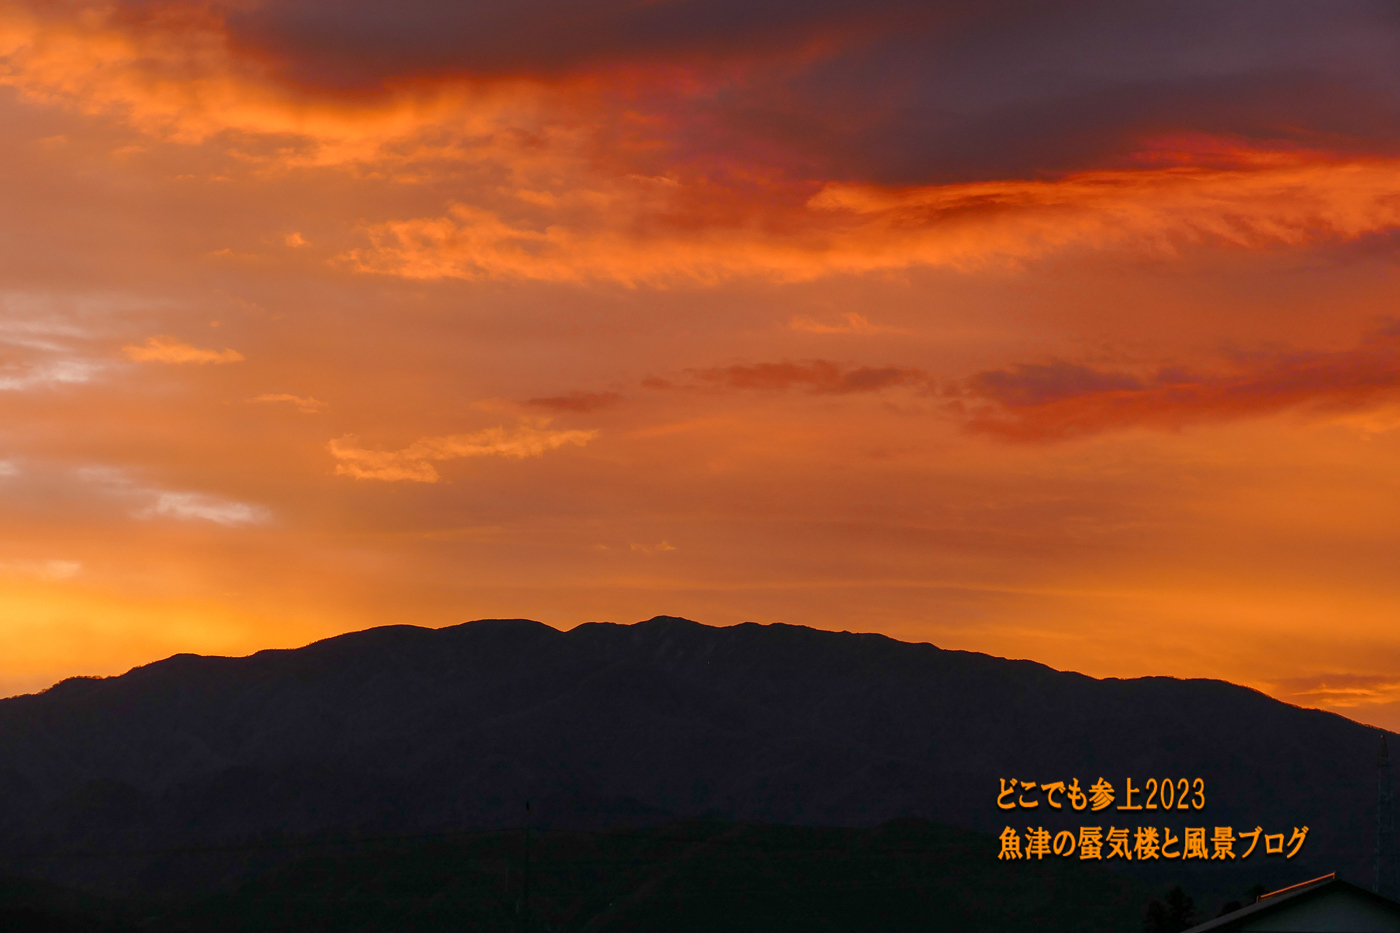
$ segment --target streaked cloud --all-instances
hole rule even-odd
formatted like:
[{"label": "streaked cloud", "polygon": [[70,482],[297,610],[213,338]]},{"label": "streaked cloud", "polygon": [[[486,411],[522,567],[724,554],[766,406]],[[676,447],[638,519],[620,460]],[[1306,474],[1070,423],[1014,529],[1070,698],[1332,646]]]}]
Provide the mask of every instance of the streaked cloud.
[{"label": "streaked cloud", "polygon": [[978,373],[967,380],[967,387],[975,395],[992,400],[1009,407],[1031,407],[1065,399],[1101,393],[1142,390],[1145,386],[1142,380],[1130,374],[1097,370],[1087,365],[1057,361],[1047,364],[1020,364],[1009,369]]},{"label": "streaked cloud", "polygon": [[106,361],[94,358],[92,343],[95,335],[90,328],[81,326],[55,310],[53,306],[62,303],[31,294],[7,292],[0,294],[0,347],[5,349],[0,365],[0,391],[15,392],[87,383],[97,378],[108,365]]},{"label": "streaked cloud", "polygon": [[796,315],[791,318],[789,325],[791,329],[802,332],[818,334],[846,334],[867,335],[890,334],[907,334],[911,332],[907,329],[871,323],[865,315],[852,312],[842,314],[843,324],[829,324],[820,322],[806,315]]},{"label": "streaked cloud", "polygon": [[1272,684],[1273,690],[1280,698],[1302,706],[1347,709],[1400,701],[1400,674],[1376,674],[1334,672],[1330,673],[1283,679]]},{"label": "streaked cloud", "polygon": [[329,442],[328,449],[338,462],[334,473],[362,479],[435,483],[441,478],[432,463],[456,459],[497,456],[520,459],[539,456],[564,446],[584,446],[599,435],[597,430],[549,430],[546,422],[538,425],[521,425],[510,432],[500,426],[469,434],[421,438],[408,447],[397,451],[379,451],[359,447],[357,437],[351,434]]},{"label": "streaked cloud", "polygon": [[153,136],[191,145],[228,131],[296,137],[301,144],[283,157],[302,163],[334,163],[373,156],[380,146],[461,114],[464,93],[407,94],[361,106],[328,100],[313,101],[278,83],[268,63],[233,50],[221,11],[205,4],[173,3],[163,16],[122,16],[120,10],[98,3],[58,9],[10,2],[0,8],[0,54],[8,64],[0,81],[39,102],[62,105],[90,114],[114,114]]},{"label": "streaked cloud", "polygon": [[[67,321],[55,318],[45,319],[18,319],[0,320],[0,343],[29,349],[52,352],[67,352],[75,338],[80,339],[91,338],[91,333]],[[0,304],[8,306],[15,300],[9,296],[4,296],[5,300],[0,300]]]},{"label": "streaked cloud", "polygon": [[48,581],[59,581],[74,578],[83,568],[82,562],[71,560],[0,560],[0,573],[30,577]]},{"label": "streaked cloud", "polygon": [[295,395],[283,393],[265,394],[248,399],[249,403],[287,403],[293,405],[299,411],[305,413],[316,413],[327,407],[327,403],[323,402],[311,397],[300,397]]},{"label": "streaked cloud", "polygon": [[[788,281],[925,266],[965,271],[1013,267],[1057,254],[1076,251],[1121,252],[1163,258],[1205,245],[1252,249],[1350,239],[1400,227],[1400,160],[1345,159],[1297,153],[1258,153],[1232,167],[1178,166],[1078,173],[1056,180],[1005,180],[899,189],[831,183],[802,203],[784,200],[781,189],[755,203],[748,192],[707,186],[708,204],[692,203],[685,185],[662,193],[625,180],[615,183],[592,213],[578,213],[546,226],[471,205],[455,204],[446,215],[373,224],[364,228],[372,247],[347,251],[342,260],[359,271],[422,279],[530,279],[555,282],[611,280],[631,285],[755,277]],[[675,225],[675,216],[693,216],[691,223]]]},{"label": "streaked cloud", "polygon": [[92,380],[103,367],[100,362],[86,359],[60,359],[0,367],[0,391],[21,391],[37,388],[86,383]]},{"label": "streaked cloud", "polygon": [[[967,379],[962,388],[968,403],[954,401],[955,410],[963,413],[969,430],[1021,441],[1050,441],[1129,428],[1177,429],[1195,423],[1228,421],[1294,410],[1329,420],[1384,405],[1400,397],[1400,336],[1381,332],[1352,350],[1300,352],[1244,359],[1232,372],[1211,374],[1169,369],[1143,376],[1063,362],[1029,365],[979,373]],[[978,407],[978,400],[992,403]]]},{"label": "streaked cloud", "polygon": [[148,338],[144,345],[127,345],[122,349],[129,358],[136,361],[148,362],[152,361],[177,364],[191,363],[200,364],[223,364],[243,361],[244,357],[236,351],[226,348],[221,351],[197,348],[168,335],[159,335]]},{"label": "streaked cloud", "polygon": [[816,360],[804,362],[784,362],[716,367],[688,371],[699,382],[735,389],[764,390],[779,390],[794,387],[804,387],[817,394],[844,394],[874,392],[896,386],[925,384],[928,379],[927,374],[917,369],[890,366],[882,367],[846,367],[829,360]]},{"label": "streaked cloud", "polygon": [[235,526],[261,523],[270,519],[270,513],[263,507],[199,493],[159,491],[154,493],[155,501],[153,505],[136,513],[138,517],[145,518],[163,517],[181,520],[204,520],[226,526]]},{"label": "streaked cloud", "polygon": [[106,495],[136,504],[130,515],[141,520],[165,518],[187,521],[207,521],[227,527],[265,523],[271,519],[272,511],[263,506],[201,492],[161,489],[138,482],[124,469],[107,465],[89,465],[73,471],[81,481],[102,491]]},{"label": "streaked cloud", "polygon": [[896,253],[907,251],[904,261],[964,268],[1033,259],[1069,249],[1128,250],[1155,255],[1172,255],[1191,245],[1207,243],[1240,247],[1295,245],[1326,238],[1349,239],[1400,225],[1400,161],[1347,159],[1312,153],[1257,152],[1239,155],[1238,164],[1228,167],[1185,166],[1076,173],[1055,181],[995,181],[895,190],[837,184],[828,185],[808,202],[812,209],[868,219],[861,236]]}]

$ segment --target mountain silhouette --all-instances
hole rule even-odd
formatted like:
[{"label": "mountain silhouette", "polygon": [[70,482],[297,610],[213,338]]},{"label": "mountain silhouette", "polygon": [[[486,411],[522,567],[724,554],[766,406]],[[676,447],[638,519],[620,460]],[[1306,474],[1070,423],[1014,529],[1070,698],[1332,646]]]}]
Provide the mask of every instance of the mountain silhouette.
[{"label": "mountain silhouette", "polygon": [[[242,658],[178,655],[117,677],[69,679],[42,693],[0,700],[0,871],[109,893],[212,890],[284,861],[278,841],[534,827],[562,830],[643,827],[696,818],[816,827],[871,827],[900,818],[919,818],[985,833],[1042,826],[1053,832],[1085,825],[1229,826],[1287,833],[1307,825],[1310,834],[1294,859],[1257,852],[1244,861],[1127,863],[1142,878],[1239,891],[1254,880],[1288,882],[1331,871],[1365,881],[1374,840],[1378,731],[1336,715],[1292,706],[1220,680],[1096,679],[1026,661],[783,624],[712,627],[665,615],[635,625],[590,622],[565,633],[529,620],[481,620],[439,630],[392,625]],[[1202,778],[1206,809],[1166,813],[997,808],[1000,780],[1093,782],[1103,776],[1122,794],[1124,779]]]}]

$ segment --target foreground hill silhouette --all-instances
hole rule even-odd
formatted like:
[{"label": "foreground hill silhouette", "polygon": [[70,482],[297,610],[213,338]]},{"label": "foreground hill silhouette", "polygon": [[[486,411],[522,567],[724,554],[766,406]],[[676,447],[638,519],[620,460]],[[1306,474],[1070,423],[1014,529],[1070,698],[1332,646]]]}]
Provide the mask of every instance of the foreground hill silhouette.
[{"label": "foreground hill silhouette", "polygon": [[905,931],[1065,933],[1136,929],[1151,891],[1141,883],[1100,866],[1069,865],[1053,861],[1017,866],[984,858],[988,837],[919,820],[899,820],[871,829],[793,827],[698,821],[627,831],[534,831],[500,830],[390,843],[324,846],[326,851],[254,878],[237,889],[181,904],[82,900],[58,888],[28,890],[0,881],[0,900],[18,894],[15,904],[0,907],[0,928],[9,933],[193,933],[353,933],[392,930],[398,933],[517,931],[674,931],[899,933]]},{"label": "foreground hill silhouette", "polygon": [[[1238,891],[1257,881],[1273,886],[1332,871],[1365,881],[1374,831],[1376,731],[1335,715],[1296,708],[1223,681],[1161,679],[1099,680],[1038,665],[868,635],[754,624],[717,628],[660,616],[639,625],[587,624],[566,633],[527,620],[487,620],[436,630],[394,625],[240,659],[179,655],[111,679],[70,679],[41,694],[0,700],[0,864],[8,872],[109,893],[207,892],[288,861],[275,840],[318,833],[383,834],[519,827],[525,820],[562,831],[647,826],[697,818],[817,827],[872,827],[896,818],[915,817],[994,834],[1007,824],[1061,829],[1086,824],[1265,827],[1269,833],[1310,826],[1308,841],[1292,861],[1256,852],[1248,862],[1126,865],[1146,884],[1175,879],[1196,890]],[[1206,811],[1161,817],[997,809],[998,778],[1093,781],[1102,775],[1121,788],[1124,777],[1202,777],[1208,794]],[[273,844],[234,855],[166,851],[252,842]],[[995,839],[985,837],[988,863],[996,862]]]}]

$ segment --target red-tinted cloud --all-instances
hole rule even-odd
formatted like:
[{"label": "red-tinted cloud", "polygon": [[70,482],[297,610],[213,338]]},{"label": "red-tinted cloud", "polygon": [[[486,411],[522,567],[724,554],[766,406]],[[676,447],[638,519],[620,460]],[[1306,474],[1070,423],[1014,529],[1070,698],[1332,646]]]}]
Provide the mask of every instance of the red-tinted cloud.
[{"label": "red-tinted cloud", "polygon": [[[1355,239],[1400,226],[1400,160],[1341,159],[1318,153],[1232,151],[1230,168],[1171,165],[1076,174],[1056,180],[1002,180],[900,189],[830,183],[808,197],[785,185],[729,185],[698,176],[594,178],[558,195],[530,191],[519,196],[530,208],[547,194],[553,218],[549,223],[456,204],[445,216],[386,222],[363,228],[371,246],[347,251],[341,259],[358,271],[425,279],[613,280],[631,284],[756,277],[791,281],[912,266],[938,266],[969,270],[1012,267],[1059,253],[1113,251],[1166,257],[1218,243],[1251,250]],[[526,207],[502,205],[520,215]]]},{"label": "red-tinted cloud", "polygon": [[15,82],[49,97],[72,96],[89,110],[117,104],[143,125],[174,124],[184,135],[215,132],[221,116],[236,129],[335,137],[400,133],[419,119],[424,103],[447,90],[471,89],[473,112],[525,87],[551,89],[568,112],[585,86],[608,126],[600,135],[626,134],[629,121],[654,131],[650,153],[673,162],[738,160],[772,175],[902,186],[1061,174],[1123,164],[1148,139],[1185,131],[1235,136],[1259,149],[1306,142],[1336,152],[1394,154],[1400,141],[1400,94],[1390,77],[1398,23],[1375,3],[1291,4],[1244,2],[1183,10],[1079,1],[1048,6],[1019,0],[986,3],[824,0],[756,4],[727,0],[573,3],[560,0],[461,2],[415,0],[389,5],[362,0],[226,0],[52,4],[34,1],[0,7],[0,56],[21,53],[11,67]]},{"label": "red-tinted cloud", "polygon": [[[281,0],[260,3],[222,2],[233,44],[251,54],[274,60],[289,79],[324,88],[366,88],[416,75],[516,76],[555,75],[619,63],[733,60],[788,53],[811,43],[888,32],[898,25],[973,18],[965,4],[932,5],[911,0],[882,0],[858,4],[842,0],[781,0],[760,5],[736,0],[671,0],[665,4],[612,0],[582,4],[561,0],[480,0],[469,5],[445,0],[408,0],[390,7],[372,0]],[[155,5],[141,0],[128,6],[150,9]],[[1002,6],[1029,6],[1023,0]]]},{"label": "red-tinted cloud", "polygon": [[[1254,5],[1196,24],[1252,37],[1247,57],[1202,27],[1147,68],[1122,50],[1155,49],[1182,26],[1084,4],[1044,15],[1033,4],[937,5],[925,20],[901,0],[866,6],[837,1],[753,9],[722,0],[580,8],[547,0],[528,8],[414,2],[387,15],[371,4],[331,5],[308,1],[283,4],[128,3],[109,6],[0,4],[0,80],[31,100],[124,121],[150,137],[183,145],[218,140],[269,171],[312,165],[376,172],[435,193],[355,218],[358,243],[343,243],[339,259],[350,270],[420,279],[610,280],[633,285],[755,277],[791,281],[925,265],[966,270],[1023,263],[1074,250],[1121,250],[1164,255],[1206,242],[1260,248],[1362,237],[1400,225],[1398,135],[1376,127],[1400,126],[1400,98],[1374,76],[1372,38],[1395,30],[1359,5],[1314,22],[1302,15],[1285,21]],[[336,58],[363,65],[367,44],[390,51],[375,93],[299,84],[287,71]],[[1035,26],[1077,38],[1089,64],[1065,71]],[[1276,81],[1262,63],[1290,61],[1302,30],[1317,68]],[[1220,113],[1199,105],[1203,97],[1231,102]],[[568,58],[569,48],[587,48],[587,64]]]},{"label": "red-tinted cloud", "polygon": [[818,394],[846,394],[878,391],[895,386],[926,383],[927,377],[921,370],[896,367],[867,367],[845,368],[827,359],[800,363],[784,362],[729,366],[689,371],[700,382],[736,389],[755,390],[780,390],[796,387],[805,387]]},{"label": "red-tinted cloud", "polygon": [[967,429],[1019,441],[1050,441],[1131,428],[1178,429],[1193,424],[1264,416],[1295,409],[1325,416],[1365,411],[1400,396],[1400,335],[1383,332],[1356,349],[1331,352],[1310,352],[1248,361],[1231,374],[1205,375],[1166,371],[1149,378],[1062,362],[983,372],[966,380],[962,389],[974,404],[956,403],[967,415]]},{"label": "red-tinted cloud", "polygon": [[1008,407],[1029,407],[1090,394],[1141,389],[1143,384],[1136,377],[1122,373],[1103,372],[1083,365],[1058,361],[1048,364],[1021,364],[1006,370],[988,371],[976,374],[967,381],[968,388],[976,396],[989,399]]}]

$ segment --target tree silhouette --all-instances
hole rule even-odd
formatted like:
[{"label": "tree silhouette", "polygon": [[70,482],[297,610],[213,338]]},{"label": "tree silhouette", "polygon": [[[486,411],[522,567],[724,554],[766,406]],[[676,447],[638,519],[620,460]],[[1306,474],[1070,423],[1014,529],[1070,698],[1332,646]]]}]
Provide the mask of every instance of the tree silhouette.
[{"label": "tree silhouette", "polygon": [[1180,933],[1195,924],[1195,904],[1179,885],[1172,888],[1165,897],[1165,901],[1153,900],[1148,906],[1145,919],[1144,933]]}]

